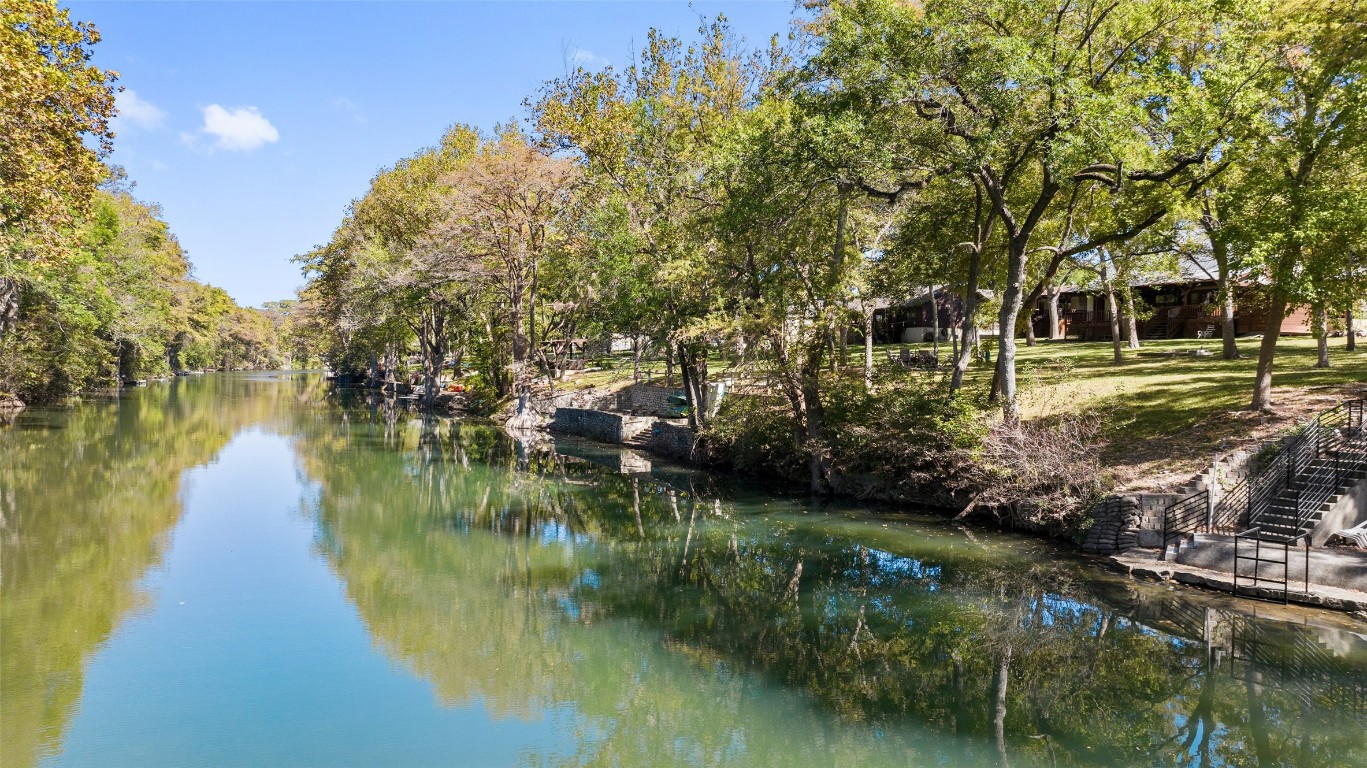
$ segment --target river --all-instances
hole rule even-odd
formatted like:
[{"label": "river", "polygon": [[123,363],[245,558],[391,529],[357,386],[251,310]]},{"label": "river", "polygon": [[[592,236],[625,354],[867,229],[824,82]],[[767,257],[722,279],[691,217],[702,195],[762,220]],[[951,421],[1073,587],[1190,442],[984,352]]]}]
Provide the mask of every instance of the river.
[{"label": "river", "polygon": [[24,411],[0,433],[0,766],[746,766],[1367,765],[1367,627],[1348,618],[1129,581],[1042,541],[847,503],[825,504],[583,442],[515,439],[488,425],[421,417],[359,393],[330,390],[316,374],[219,374],[179,379],[62,409]]}]

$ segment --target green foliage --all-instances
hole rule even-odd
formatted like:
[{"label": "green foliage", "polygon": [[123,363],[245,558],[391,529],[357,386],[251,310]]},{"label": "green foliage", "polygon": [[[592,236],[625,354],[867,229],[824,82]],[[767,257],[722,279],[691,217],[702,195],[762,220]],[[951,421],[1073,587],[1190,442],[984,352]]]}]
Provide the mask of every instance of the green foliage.
[{"label": "green foliage", "polygon": [[[99,31],[91,24],[71,21],[68,10],[59,8],[55,0],[25,0],[0,4],[0,117],[0,226],[0,280],[15,277],[12,261],[46,262],[71,255],[74,245],[68,231],[74,219],[85,211],[97,185],[108,173],[100,159],[113,148],[109,121],[114,113],[114,82],[118,73],[90,66],[91,47],[100,41]],[[0,334],[6,330],[4,306],[0,306]]]},{"label": "green foliage", "polygon": [[738,471],[764,474],[795,480],[801,479],[805,460],[796,438],[792,413],[781,399],[772,396],[734,395],[725,398],[706,432],[706,444],[711,458]]},{"label": "green foliage", "polygon": [[845,377],[835,378],[828,384],[826,396],[833,467],[839,473],[851,476],[876,476],[881,486],[908,493],[929,488],[955,490],[965,486],[965,468],[972,463],[988,429],[982,405],[967,393],[952,397],[937,378],[924,376],[900,377],[878,382],[872,392],[865,389],[862,382]]},{"label": "green foliage", "polygon": [[155,207],[136,201],[127,192],[97,191],[88,215],[77,221],[68,238],[80,246],[66,259],[27,263],[14,328],[0,336],[0,391],[13,392],[28,403],[50,402],[94,385],[168,374],[175,369],[215,367],[271,367],[281,364],[273,325],[260,311],[238,307],[225,291],[193,281],[185,254]]},{"label": "green foliage", "polygon": [[[968,470],[988,430],[982,405],[966,395],[951,397],[939,381],[928,377],[891,377],[879,380],[874,390],[865,390],[862,381],[833,375],[825,382],[826,426],[828,433],[827,463],[840,490],[860,494],[891,494],[940,493],[968,488]],[[778,397],[752,396],[728,396],[705,434],[711,457],[741,471],[759,472],[795,480],[805,479],[807,458],[791,408]]]}]

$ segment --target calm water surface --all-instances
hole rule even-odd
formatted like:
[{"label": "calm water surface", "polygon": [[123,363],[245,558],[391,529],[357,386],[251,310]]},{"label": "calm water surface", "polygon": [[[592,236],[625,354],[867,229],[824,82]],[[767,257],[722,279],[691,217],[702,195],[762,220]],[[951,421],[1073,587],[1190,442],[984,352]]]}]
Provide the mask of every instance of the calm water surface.
[{"label": "calm water surface", "polygon": [[1284,609],[1115,579],[1040,542],[849,506],[820,506],[584,443],[515,440],[487,426],[423,418],[349,393],[332,393],[313,375],[222,374],[173,381],[65,410],[25,411],[0,437],[0,766],[556,766],[1367,765],[1367,628],[1342,617]]}]

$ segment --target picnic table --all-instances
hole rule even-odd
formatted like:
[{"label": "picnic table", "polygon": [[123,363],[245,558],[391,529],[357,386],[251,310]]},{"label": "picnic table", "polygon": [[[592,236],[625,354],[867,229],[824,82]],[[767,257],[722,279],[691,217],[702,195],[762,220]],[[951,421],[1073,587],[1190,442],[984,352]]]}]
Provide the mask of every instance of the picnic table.
[{"label": "picnic table", "polygon": [[899,365],[904,368],[915,370],[933,370],[938,368],[938,356],[930,350],[911,350],[903,347],[896,355],[892,350],[886,350],[889,361]]}]

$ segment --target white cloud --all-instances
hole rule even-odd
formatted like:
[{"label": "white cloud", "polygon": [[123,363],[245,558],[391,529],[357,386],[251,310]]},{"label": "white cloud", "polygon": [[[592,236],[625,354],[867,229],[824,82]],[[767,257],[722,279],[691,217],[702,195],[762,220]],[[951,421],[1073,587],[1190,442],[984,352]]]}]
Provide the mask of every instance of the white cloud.
[{"label": "white cloud", "polygon": [[609,64],[607,59],[585,49],[579,48],[573,48],[571,52],[571,60],[577,66],[589,67],[602,66]]},{"label": "white cloud", "polygon": [[251,151],[265,144],[278,141],[279,135],[277,129],[253,106],[240,107],[229,109],[217,104],[212,104],[204,108],[204,124],[200,131],[216,137],[215,148],[238,151]]},{"label": "white cloud", "polygon": [[150,102],[139,97],[133,89],[126,89],[116,95],[117,123],[119,129],[126,125],[146,129],[154,129],[159,127],[164,123],[165,114],[162,110]]},{"label": "white cloud", "polygon": [[347,97],[339,97],[332,100],[333,106],[344,111],[351,117],[353,121],[359,124],[366,124],[367,118],[356,103]]}]

